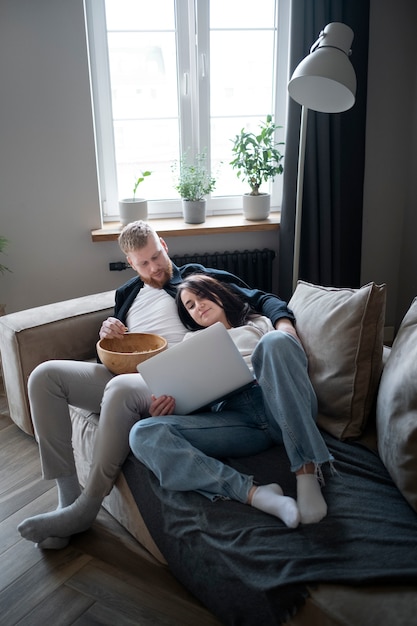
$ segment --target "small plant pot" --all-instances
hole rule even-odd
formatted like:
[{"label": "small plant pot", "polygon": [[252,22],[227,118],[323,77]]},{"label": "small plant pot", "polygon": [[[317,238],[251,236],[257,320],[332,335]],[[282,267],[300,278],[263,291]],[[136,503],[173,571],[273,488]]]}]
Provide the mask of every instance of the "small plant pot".
[{"label": "small plant pot", "polygon": [[243,195],[243,211],[244,217],[248,220],[254,221],[266,219],[270,213],[270,193],[261,193],[257,196],[247,193]]},{"label": "small plant pot", "polygon": [[184,198],[182,202],[183,210],[183,216],[185,223],[194,224],[204,223],[206,219],[206,199],[198,200],[194,201],[190,200],[184,200]]},{"label": "small plant pot", "polygon": [[119,207],[120,221],[122,224],[124,226],[132,222],[139,220],[146,220],[148,216],[147,200],[140,198],[132,199],[134,198],[127,198],[119,201]]}]

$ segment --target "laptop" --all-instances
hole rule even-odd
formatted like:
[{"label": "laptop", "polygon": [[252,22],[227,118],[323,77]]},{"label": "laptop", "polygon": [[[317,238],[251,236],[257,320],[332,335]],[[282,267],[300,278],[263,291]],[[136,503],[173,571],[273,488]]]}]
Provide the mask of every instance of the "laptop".
[{"label": "laptop", "polygon": [[195,334],[165,351],[139,364],[137,368],[154,396],[169,395],[176,399],[175,414],[185,415],[218,401],[222,400],[230,394],[253,384],[254,380],[253,375],[224,325],[219,322]]}]

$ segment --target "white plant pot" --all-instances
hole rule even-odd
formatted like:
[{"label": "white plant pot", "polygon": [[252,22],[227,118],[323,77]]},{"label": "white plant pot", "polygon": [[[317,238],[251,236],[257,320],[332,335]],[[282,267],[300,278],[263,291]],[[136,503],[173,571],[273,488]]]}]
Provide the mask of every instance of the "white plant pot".
[{"label": "white plant pot", "polygon": [[206,219],[206,199],[198,200],[195,201],[183,199],[182,203],[183,209],[183,215],[185,223],[194,224],[204,223]]},{"label": "white plant pot", "polygon": [[146,220],[148,216],[147,200],[142,198],[130,198],[126,199],[119,200],[119,207],[120,221],[124,226],[132,222],[139,220]]},{"label": "white plant pot", "polygon": [[243,213],[245,218],[252,221],[261,220],[265,219],[269,216],[270,212],[270,193],[261,193],[257,196],[247,193],[243,195]]}]

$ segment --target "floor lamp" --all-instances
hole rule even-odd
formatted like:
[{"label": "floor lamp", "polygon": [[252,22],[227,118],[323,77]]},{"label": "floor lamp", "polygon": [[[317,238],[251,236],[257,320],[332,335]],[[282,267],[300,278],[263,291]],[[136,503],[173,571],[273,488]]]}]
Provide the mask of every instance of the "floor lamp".
[{"label": "floor lamp", "polygon": [[293,292],[296,288],[299,272],[300,242],[304,175],[305,151],[308,109],[320,112],[333,113],[343,112],[351,108],[355,104],[356,84],[356,78],[354,70],[349,58],[351,52],[350,47],[353,40],[353,31],[347,25],[335,22],[327,25],[311,48],[309,55],[302,60],[295,70],[288,84],[288,92],[292,99],[302,105],[301,114],[296,199],[294,242],[293,277]]}]

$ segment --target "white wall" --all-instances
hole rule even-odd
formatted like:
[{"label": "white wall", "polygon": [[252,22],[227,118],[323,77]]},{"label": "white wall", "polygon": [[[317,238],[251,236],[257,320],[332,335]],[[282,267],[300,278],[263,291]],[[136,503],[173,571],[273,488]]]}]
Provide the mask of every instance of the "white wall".
[{"label": "white wall", "polygon": [[[8,312],[116,287],[128,277],[128,272],[108,272],[108,262],[122,259],[117,243],[91,243],[90,231],[100,225],[84,22],[82,0],[0,0],[0,233],[10,240],[8,255],[2,259],[14,272],[0,278],[0,302],[6,303]],[[417,40],[413,33],[417,16],[417,4],[412,0],[371,0],[371,16],[365,204],[363,243],[362,283],[372,280],[388,283],[387,324],[394,325],[417,293],[417,247],[414,243],[416,228],[417,181],[415,176],[417,155],[416,76]],[[275,234],[229,236],[173,238],[167,242],[172,253],[278,246]]]}]

